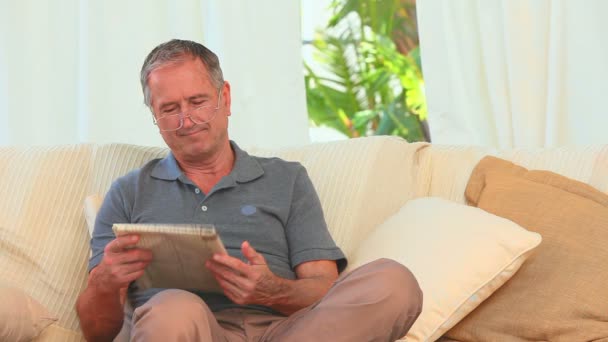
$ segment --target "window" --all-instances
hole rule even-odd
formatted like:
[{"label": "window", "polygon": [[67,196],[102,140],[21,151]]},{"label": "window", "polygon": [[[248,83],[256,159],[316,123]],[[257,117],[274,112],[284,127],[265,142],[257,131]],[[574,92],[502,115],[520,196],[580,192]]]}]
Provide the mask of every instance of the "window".
[{"label": "window", "polygon": [[327,140],[328,132],[334,132],[330,139],[337,137],[355,137],[371,135],[398,135],[410,141],[429,141],[426,123],[426,105],[418,44],[415,4],[414,0],[360,0],[356,1],[338,0],[332,2],[307,0],[302,2],[302,41],[308,112],[313,132],[320,127],[326,131],[319,137],[311,133],[311,140]]}]

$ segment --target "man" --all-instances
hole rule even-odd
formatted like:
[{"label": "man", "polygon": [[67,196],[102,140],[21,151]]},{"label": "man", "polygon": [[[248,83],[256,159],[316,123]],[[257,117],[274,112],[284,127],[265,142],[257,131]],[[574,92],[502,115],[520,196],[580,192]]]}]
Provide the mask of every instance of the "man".
[{"label": "man", "polygon": [[[346,266],[346,260],[328,232],[317,195],[305,170],[300,164],[273,158],[251,157],[229,139],[227,129],[231,103],[230,84],[224,81],[217,56],[200,44],[191,41],[174,40],[157,46],[146,58],[140,75],[146,105],[151,109],[155,123],[171,152],[166,158],[155,160],[115,181],[110,189],[98,214],[93,235],[88,284],[76,303],[82,329],[88,341],[110,341],[118,334],[123,323],[123,306],[127,297],[134,306],[131,339],[139,341],[387,341],[398,339],[406,333],[421,312],[422,294],[415,279],[405,267],[393,261],[382,260],[371,263],[338,278],[338,274]],[[215,223],[229,255],[216,255],[206,265],[221,286],[223,294],[197,293],[173,289],[138,289],[134,282],[154,258],[148,250],[133,248],[139,238],[135,235],[114,237],[111,224],[131,222],[160,223]]]}]

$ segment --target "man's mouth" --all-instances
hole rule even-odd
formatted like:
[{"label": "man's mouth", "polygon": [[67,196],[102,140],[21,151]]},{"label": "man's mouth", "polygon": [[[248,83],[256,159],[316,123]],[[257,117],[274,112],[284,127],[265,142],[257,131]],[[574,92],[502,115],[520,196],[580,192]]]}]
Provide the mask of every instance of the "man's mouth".
[{"label": "man's mouth", "polygon": [[187,130],[181,130],[177,131],[177,135],[180,136],[188,136],[193,135],[200,132],[209,129],[205,126],[201,125],[197,125]]}]

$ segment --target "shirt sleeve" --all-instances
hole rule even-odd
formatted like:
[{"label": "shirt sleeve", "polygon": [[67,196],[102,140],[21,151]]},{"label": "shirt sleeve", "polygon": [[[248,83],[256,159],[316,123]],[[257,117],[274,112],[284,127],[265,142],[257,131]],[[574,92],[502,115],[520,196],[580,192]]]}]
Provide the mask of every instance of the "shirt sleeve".
[{"label": "shirt sleeve", "polygon": [[300,264],[305,262],[317,260],[334,260],[337,262],[339,273],[347,266],[347,261],[343,253],[335,243],[327,228],[319,198],[305,168],[300,165],[297,171],[293,189],[291,205],[289,215],[285,229],[288,244],[291,263],[291,267],[294,268]]},{"label": "shirt sleeve", "polygon": [[96,217],[94,228],[90,244],[92,253],[89,262],[88,268],[89,272],[100,263],[104,255],[104,247],[110,242],[115,239],[115,235],[112,230],[113,223],[129,223],[129,209],[126,205],[127,202],[125,198],[124,193],[120,186],[119,179],[113,183],[110,189],[106,195],[98,213]]}]

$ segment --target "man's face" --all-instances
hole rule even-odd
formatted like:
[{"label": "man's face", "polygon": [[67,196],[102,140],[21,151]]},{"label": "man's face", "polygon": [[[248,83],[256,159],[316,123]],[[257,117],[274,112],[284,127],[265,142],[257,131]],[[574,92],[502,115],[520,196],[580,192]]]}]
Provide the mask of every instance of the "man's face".
[{"label": "man's face", "polygon": [[148,80],[152,110],[157,119],[168,113],[190,113],[193,109],[202,104],[212,104],[215,108],[218,104],[219,92],[223,93],[219,103],[219,108],[214,118],[209,122],[201,124],[195,124],[188,117],[184,118],[183,127],[175,131],[161,132],[162,137],[177,158],[185,160],[196,160],[211,155],[223,146],[228,139],[227,129],[230,112],[230,88],[227,82],[218,90],[214,86],[204,64],[198,59],[188,58],[182,62],[172,63],[159,67],[150,73]]}]

